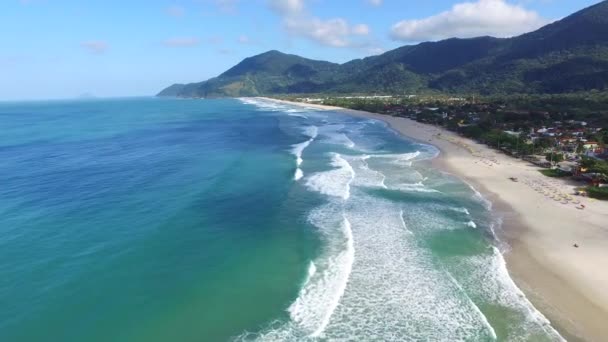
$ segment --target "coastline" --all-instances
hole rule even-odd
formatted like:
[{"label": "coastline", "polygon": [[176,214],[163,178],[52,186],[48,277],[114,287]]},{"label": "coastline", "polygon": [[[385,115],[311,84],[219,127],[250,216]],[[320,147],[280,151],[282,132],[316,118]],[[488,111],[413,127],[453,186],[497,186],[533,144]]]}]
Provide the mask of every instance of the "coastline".
[{"label": "coastline", "polygon": [[[608,285],[608,226],[608,203],[576,198],[568,203],[553,199],[554,194],[571,194],[575,186],[562,180],[548,178],[538,172],[539,168],[524,161],[512,158],[447,130],[408,119],[342,108],[264,98],[268,100],[312,108],[337,111],[354,116],[380,120],[386,123],[394,130],[408,138],[436,146],[442,152],[431,163],[439,169],[459,177],[477,189],[493,203],[493,212],[503,218],[503,224],[497,235],[508,244],[509,248],[504,254],[510,274],[529,299],[552,323],[557,330],[568,340],[600,341],[608,335],[608,293],[604,292]],[[576,209],[578,200],[586,205],[585,210]],[[508,177],[516,177],[519,182],[514,182]]]}]

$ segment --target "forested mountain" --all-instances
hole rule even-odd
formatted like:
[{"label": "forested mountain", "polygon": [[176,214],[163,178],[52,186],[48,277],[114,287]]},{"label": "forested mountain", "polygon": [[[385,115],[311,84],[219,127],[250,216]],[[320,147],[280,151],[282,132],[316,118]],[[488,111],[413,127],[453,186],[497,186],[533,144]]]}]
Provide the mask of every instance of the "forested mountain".
[{"label": "forested mountain", "polygon": [[204,82],[183,85],[175,84],[162,91],[158,96],[204,97],[249,96],[296,93],[379,93],[398,94],[435,91],[447,93],[471,93],[488,94],[511,93],[566,93],[570,92],[608,89],[608,1],[604,1],[533,32],[516,37],[504,39],[485,37],[466,39],[452,39],[409,46],[404,46],[377,56],[354,60],[343,64],[312,60],[275,51],[271,51],[246,59],[221,75]]}]

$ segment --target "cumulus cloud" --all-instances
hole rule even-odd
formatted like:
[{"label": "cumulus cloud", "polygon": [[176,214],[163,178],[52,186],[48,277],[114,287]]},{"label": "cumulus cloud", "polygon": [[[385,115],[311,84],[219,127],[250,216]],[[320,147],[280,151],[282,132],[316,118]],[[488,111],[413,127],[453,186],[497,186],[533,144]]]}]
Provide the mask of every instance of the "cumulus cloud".
[{"label": "cumulus cloud", "polygon": [[322,19],[310,14],[306,9],[305,0],[268,0],[268,3],[273,10],[283,17],[283,26],[286,32],[292,36],[303,37],[311,40],[323,45],[333,47],[354,47],[361,44],[355,41],[355,36],[365,36],[369,34],[370,30],[368,26],[363,24],[353,25],[346,20],[342,18]]},{"label": "cumulus cloud", "polygon": [[163,45],[167,46],[168,47],[191,47],[196,46],[200,44],[200,40],[198,38],[194,37],[174,37],[176,38],[171,38],[164,41],[163,40]]},{"label": "cumulus cloud", "polygon": [[89,52],[95,54],[101,54],[105,53],[108,49],[109,47],[107,43],[103,41],[91,40],[93,41],[87,41],[83,42],[79,45],[83,48]]},{"label": "cumulus cloud", "polygon": [[410,42],[437,40],[454,37],[465,38],[488,35],[498,37],[508,37],[532,31],[550,22],[539,16],[536,12],[528,10],[518,5],[513,5],[504,0],[479,0],[475,2],[467,2],[456,4],[449,10],[427,18],[414,20],[406,20],[399,22],[392,27],[391,35],[393,39]]},{"label": "cumulus cloud", "polygon": [[359,24],[352,27],[352,34],[358,35],[362,35],[364,36],[369,34],[370,32],[370,27],[364,24]]}]

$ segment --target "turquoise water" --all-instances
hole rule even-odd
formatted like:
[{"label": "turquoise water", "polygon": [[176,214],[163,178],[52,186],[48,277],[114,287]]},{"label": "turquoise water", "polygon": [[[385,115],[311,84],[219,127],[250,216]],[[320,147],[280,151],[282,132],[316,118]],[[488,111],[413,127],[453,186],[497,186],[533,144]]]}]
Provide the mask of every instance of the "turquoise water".
[{"label": "turquoise water", "polygon": [[145,99],[0,103],[0,317],[0,341],[106,341],[341,340],[525,340],[548,341],[561,339],[541,314],[535,310],[510,279],[492,233],[498,222],[491,214],[490,204],[464,182],[430,167],[428,161],[437,154],[435,148],[401,138],[380,122],[349,117],[338,113],[273,104],[258,100],[187,100]]}]

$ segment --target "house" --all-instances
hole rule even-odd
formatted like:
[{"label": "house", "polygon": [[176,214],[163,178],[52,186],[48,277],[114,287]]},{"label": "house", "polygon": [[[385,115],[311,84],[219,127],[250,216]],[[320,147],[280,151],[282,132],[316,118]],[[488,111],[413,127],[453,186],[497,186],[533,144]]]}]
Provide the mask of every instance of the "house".
[{"label": "house", "polygon": [[599,144],[596,142],[592,142],[588,141],[583,143],[583,148],[587,150],[595,150],[599,148]]}]

